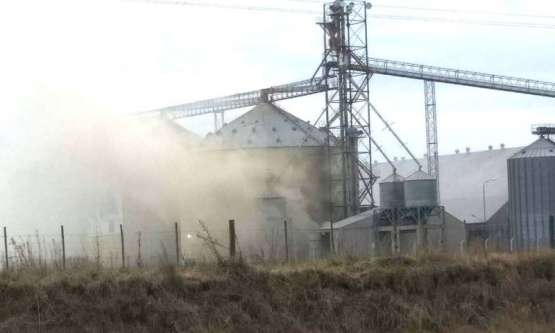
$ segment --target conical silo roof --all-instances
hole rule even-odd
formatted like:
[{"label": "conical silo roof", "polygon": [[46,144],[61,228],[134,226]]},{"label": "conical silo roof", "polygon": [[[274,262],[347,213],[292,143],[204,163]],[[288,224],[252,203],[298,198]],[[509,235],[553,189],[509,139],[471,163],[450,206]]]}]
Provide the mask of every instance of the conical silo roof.
[{"label": "conical silo roof", "polygon": [[436,180],[434,179],[436,178],[431,175],[420,170],[419,170],[409,175],[406,179],[405,177],[405,181],[428,180]]},{"label": "conical silo roof", "polygon": [[398,182],[402,182],[405,180],[404,177],[403,177],[396,173],[392,173],[392,174],[385,178],[381,183],[389,183]]},{"label": "conical silo roof", "polygon": [[550,204],[555,195],[555,176],[553,172],[555,168],[555,143],[548,139],[541,137],[530,145],[520,150],[507,160],[509,199],[509,218],[515,242],[515,248],[521,250],[534,250],[540,247],[546,247],[550,245],[548,237],[541,237],[537,235],[550,235],[550,221],[555,214],[555,206]]},{"label": "conical silo roof", "polygon": [[237,148],[241,149],[250,148],[303,147],[326,146],[327,136],[326,132],[321,130],[276,106],[270,103],[261,103],[246,113],[224,126],[215,133],[208,135],[204,142],[212,145],[229,148]]},{"label": "conical silo roof", "polygon": [[508,159],[532,158],[541,157],[555,157],[555,142],[541,136],[540,138],[528,146],[524,148],[516,153]]}]

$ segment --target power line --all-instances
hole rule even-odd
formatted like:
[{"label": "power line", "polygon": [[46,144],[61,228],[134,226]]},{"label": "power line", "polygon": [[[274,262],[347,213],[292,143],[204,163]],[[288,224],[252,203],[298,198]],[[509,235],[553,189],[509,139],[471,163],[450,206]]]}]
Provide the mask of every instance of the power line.
[{"label": "power line", "polygon": [[[482,14],[486,15],[507,16],[521,17],[538,18],[544,18],[555,19],[555,16],[539,15],[529,14],[507,13],[500,12],[480,11],[461,10],[455,9],[444,9],[424,7],[407,7],[403,6],[381,5],[377,5],[373,7],[382,8],[388,8],[408,10],[432,11],[439,12],[465,13],[466,14]],[[298,0],[291,0],[294,1],[300,1]]]},{"label": "power line", "polygon": [[[411,7],[407,6],[387,5],[373,5],[373,8],[386,8],[406,10],[432,11],[437,12],[465,13],[466,14],[480,14],[487,15],[506,16],[523,17],[536,18],[542,18],[555,19],[555,16],[549,15],[528,14],[512,13],[502,12],[480,11],[467,10],[451,9],[435,8],[427,7]],[[321,3],[323,2],[319,0],[288,0],[295,2]],[[360,2],[359,0],[354,2]]]},{"label": "power line", "polygon": [[[442,23],[467,24],[499,26],[529,28],[536,28],[555,29],[555,24],[550,24],[523,22],[499,21],[477,20],[456,19],[435,17],[395,15],[369,15],[370,18],[394,20],[416,21]],[[210,3],[203,3],[183,1],[165,0],[124,0],[122,1],[135,2],[150,3],[168,5],[178,5],[200,7],[242,10],[278,12],[300,14],[308,14],[315,15],[322,14],[318,11],[287,8],[267,7]],[[295,1],[303,1],[301,0],[292,0]]]},{"label": "power line", "polygon": [[238,5],[228,4],[206,3],[191,2],[185,1],[161,0],[122,0],[129,2],[135,2],[150,3],[166,5],[178,5],[198,7],[229,9],[260,11],[284,12],[286,13],[309,14],[318,14],[319,12],[311,10],[294,9],[286,8],[266,7],[254,6]]},{"label": "power line", "polygon": [[540,24],[524,22],[495,21],[477,20],[452,19],[448,19],[433,17],[407,16],[383,15],[371,15],[370,18],[387,19],[399,20],[418,21],[431,22],[446,23],[469,24],[481,25],[502,26],[512,27],[533,28],[537,28],[554,29],[555,25],[551,24]]}]

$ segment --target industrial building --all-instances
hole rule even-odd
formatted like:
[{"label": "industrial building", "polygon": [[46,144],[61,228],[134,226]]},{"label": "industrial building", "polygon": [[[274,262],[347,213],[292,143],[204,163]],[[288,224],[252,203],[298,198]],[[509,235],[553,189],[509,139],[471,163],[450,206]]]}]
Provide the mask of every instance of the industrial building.
[{"label": "industrial building", "polygon": [[[327,134],[309,123],[296,117],[277,106],[269,103],[261,103],[214,133],[208,134],[201,144],[203,154],[208,154],[212,162],[220,165],[233,164],[238,157],[247,164],[242,164],[242,173],[247,174],[248,186],[254,190],[250,197],[243,198],[245,202],[236,205],[253,208],[247,201],[256,202],[255,212],[250,212],[246,209],[234,213],[234,218],[238,220],[238,237],[259,238],[265,240],[260,244],[254,245],[252,241],[243,240],[259,248],[249,251],[261,253],[267,258],[285,257],[284,248],[284,221],[290,224],[291,248],[299,256],[306,256],[308,249],[308,238],[309,230],[318,228],[319,222],[329,218],[329,190],[330,186],[326,155]],[[251,228],[249,232],[241,231],[241,226],[246,224]]]},{"label": "industrial building", "polygon": [[[222,186],[199,200],[190,196],[191,202],[176,206],[182,223],[199,218],[224,222],[227,215],[233,215],[237,220],[250,221],[260,233],[244,237],[257,242],[252,251],[261,250],[263,258],[278,257],[280,245],[273,241],[281,220],[295,225],[299,252],[313,256],[328,252],[342,251],[364,254],[408,253],[422,247],[434,247],[453,251],[477,242],[498,250],[529,249],[534,244],[553,244],[552,237],[541,241],[540,234],[553,231],[551,185],[549,139],[545,137],[528,149],[489,146],[485,151],[474,152],[467,148],[450,155],[438,156],[438,147],[435,83],[444,83],[555,98],[555,83],[379,59],[369,58],[367,35],[367,11],[372,7],[370,3],[334,1],[323,7],[323,16],[317,22],[323,33],[323,56],[310,79],[239,94],[172,106],[142,113],[145,117],[159,117],[170,120],[209,114],[215,117],[215,130],[200,143],[200,154],[225,171],[240,169],[226,178],[217,177]],[[417,160],[369,99],[369,82],[374,74],[424,81],[427,156]],[[276,102],[323,92],[325,106],[321,118],[325,126],[316,128],[277,107]],[[371,115],[377,117],[405,149],[410,159],[390,159],[371,134]],[[255,108],[228,124],[223,123],[224,111],[246,107]],[[378,150],[388,163],[371,162],[374,149]],[[542,150],[541,162],[535,152]]]},{"label": "industrial building", "polygon": [[[554,210],[555,200],[553,172],[555,168],[555,143],[540,133],[540,137],[528,147],[506,148],[502,143],[497,150],[490,145],[487,150],[475,152],[466,147],[464,154],[457,150],[454,154],[439,156],[440,176],[440,184],[439,189],[441,204],[445,209],[445,249],[452,252],[462,250],[474,244],[484,247],[489,251],[528,251],[555,247]],[[396,237],[389,231],[390,239],[383,248],[385,237],[379,237],[380,223],[375,214],[379,207],[370,212],[365,212],[334,224],[337,250],[359,253],[370,253],[379,254],[388,253],[387,249],[396,239],[399,243],[397,252],[408,253],[413,250],[419,233],[415,222],[408,229],[413,229],[417,231],[410,236],[401,232]],[[405,197],[408,193],[403,191],[403,184],[412,177],[403,178],[402,174],[408,175],[414,172],[415,164],[412,160],[394,158],[393,162],[396,172],[387,177],[374,188],[375,197],[380,207],[401,207],[409,201]],[[391,173],[391,165],[387,163],[379,163],[375,161],[372,168],[380,174]],[[330,232],[329,223],[322,226],[321,231],[326,234]],[[425,165],[426,156],[418,161]],[[427,240],[428,246],[434,246],[433,241]],[[434,237],[429,233],[427,237]]]},{"label": "industrial building", "polygon": [[[491,250],[509,250],[508,226],[509,210],[508,205],[507,160],[523,148],[507,148],[502,143],[496,150],[490,145],[487,150],[474,152],[468,147],[462,153],[458,150],[452,154],[439,156],[440,181],[437,189],[439,193],[439,205],[444,208],[445,229],[443,239],[446,251],[460,251],[461,247],[466,248],[471,243],[482,243],[487,239]],[[392,161],[393,166],[386,162],[374,161],[372,166],[375,173],[379,175],[389,175],[376,183],[373,188],[374,197],[379,207],[389,207],[402,208],[406,206],[433,206],[433,203],[419,202],[421,193],[425,190],[405,192],[405,183],[410,183],[411,179],[430,180],[430,184],[434,184],[433,178],[418,170],[418,165],[411,159],[394,157]],[[362,223],[368,230],[366,239],[373,239],[365,249],[367,251],[373,242],[375,253],[391,253],[391,240],[384,240],[392,237],[391,230],[387,231],[380,226],[380,222],[371,220],[373,215],[366,212],[334,224],[338,237],[345,237],[346,230],[359,228]],[[399,247],[397,251],[403,253],[414,251],[417,237],[417,229],[416,222],[410,223],[405,222],[398,236]],[[429,247],[441,248],[441,232],[436,225],[441,224],[439,216],[430,216],[428,222],[430,224],[426,242]],[[338,250],[347,242],[351,242],[350,247],[360,249],[365,239],[350,241],[338,240]],[[416,161],[426,169],[428,160],[426,155]],[[384,234],[379,241],[374,240],[377,228]],[[329,232],[329,224],[322,226],[322,232]],[[416,201],[404,197],[408,195],[416,195]],[[432,198],[434,189],[431,185],[428,189]],[[484,216],[484,201],[486,215]],[[392,167],[396,169],[392,174]],[[359,238],[360,234],[353,237]]]},{"label": "industrial building", "polygon": [[540,132],[540,138],[530,145],[520,150],[508,160],[509,209],[511,237],[517,250],[531,250],[548,247],[552,249],[555,245],[555,227],[554,223],[555,209],[555,143],[543,135],[552,134],[555,128],[546,128],[546,132]]},{"label": "industrial building", "polygon": [[[473,151],[469,148],[457,150],[452,154],[439,156],[440,181],[439,190],[439,197],[440,203],[450,215],[457,219],[459,225],[456,234],[447,229],[446,246],[451,249],[458,248],[463,240],[467,247],[476,244],[483,245],[487,239],[491,250],[509,250],[508,227],[508,206],[507,159],[515,154],[521,148],[506,148],[504,144],[499,144],[495,149],[492,144],[484,150],[478,151]],[[400,158],[393,162],[401,174],[409,174],[414,168],[414,162]],[[386,173],[389,166],[383,163],[374,163],[375,169]],[[428,160],[426,156],[418,160],[426,166]]]},{"label": "industrial building", "polygon": [[[553,211],[555,194],[553,174],[555,157],[555,143],[543,134],[528,147],[508,148],[502,143],[496,149],[492,145],[481,151],[473,151],[469,148],[439,157],[439,187],[436,178],[420,170],[427,167],[427,155],[419,159],[394,158],[388,162],[372,162],[373,173],[382,176],[373,186],[376,207],[333,223],[334,243],[331,242],[330,208],[330,185],[326,144],[328,134],[271,103],[262,103],[191,146],[198,154],[205,155],[218,166],[238,158],[246,162],[240,172],[248,175],[246,186],[255,188],[251,195],[234,202],[239,208],[230,216],[212,215],[223,225],[232,217],[238,221],[238,239],[245,245],[242,250],[245,256],[266,259],[285,259],[284,223],[288,223],[291,257],[317,257],[331,252],[332,243],[335,252],[368,255],[410,254],[423,247],[456,252],[467,250],[473,243],[493,251],[531,250],[554,246]],[[144,257],[160,252],[160,245],[172,250],[176,245],[173,221],[180,221],[182,227],[187,220],[202,216],[187,210],[187,216],[177,207],[173,218],[162,217],[129,198],[118,205],[115,199],[108,205],[102,203],[102,214],[97,216],[96,233],[115,235],[119,216],[131,234],[157,232],[165,225],[166,235],[156,240],[143,240]],[[189,259],[203,256],[202,240],[186,231],[178,241]],[[171,140],[181,140],[179,128],[172,125],[164,130],[170,133]],[[137,251],[136,239],[132,238],[125,244],[131,254]],[[226,229],[214,231],[218,239],[226,239]],[[152,230],[144,229],[144,225],[150,225]]]}]

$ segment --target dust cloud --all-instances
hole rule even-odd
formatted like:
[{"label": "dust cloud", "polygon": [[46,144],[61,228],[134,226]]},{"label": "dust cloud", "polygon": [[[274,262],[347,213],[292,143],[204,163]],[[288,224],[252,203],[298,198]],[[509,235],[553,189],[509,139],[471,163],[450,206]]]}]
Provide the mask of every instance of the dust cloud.
[{"label": "dust cloud", "polygon": [[[160,243],[175,244],[174,223],[179,222],[183,251],[191,255],[201,255],[200,242],[196,236],[200,229],[197,220],[203,220],[224,248],[227,243],[227,220],[236,219],[239,243],[243,251],[261,253],[268,242],[267,229],[260,214],[258,198],[263,197],[267,191],[266,178],[270,169],[281,176],[276,191],[287,198],[288,219],[293,218],[295,244],[300,248],[306,245],[306,234],[315,230],[318,226],[310,209],[314,209],[313,199],[306,195],[319,191],[306,180],[312,166],[298,154],[280,156],[281,159],[294,159],[281,164],[275,162],[267,152],[260,154],[247,150],[222,150],[202,142],[201,138],[189,134],[167,120],[139,118],[96,107],[84,97],[59,96],[46,90],[26,101],[24,114],[18,120],[16,133],[12,135],[9,147],[5,147],[6,158],[2,166],[1,177],[5,185],[1,193],[3,223],[13,235],[28,235],[36,233],[53,238],[63,223],[68,234],[88,236],[95,232],[91,226],[98,221],[99,209],[106,200],[120,202],[118,213],[122,219],[106,233],[117,235],[120,221],[131,235],[126,242],[132,251],[137,252],[135,234],[141,231],[144,244],[151,238],[151,249],[159,248]],[[143,251],[148,251],[148,244],[143,246]]]}]

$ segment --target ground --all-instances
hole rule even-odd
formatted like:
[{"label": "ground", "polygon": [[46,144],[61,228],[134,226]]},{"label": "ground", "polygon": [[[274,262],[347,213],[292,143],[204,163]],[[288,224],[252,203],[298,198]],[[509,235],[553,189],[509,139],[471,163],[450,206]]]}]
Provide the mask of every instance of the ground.
[{"label": "ground", "polygon": [[338,257],[315,261],[251,266],[234,263],[152,269],[109,270],[91,266],[72,267],[65,270],[41,267],[4,271],[0,274],[0,332],[283,332],[555,332],[555,254],[502,255],[458,258],[428,252],[413,258],[399,257],[375,259],[347,257]]}]

